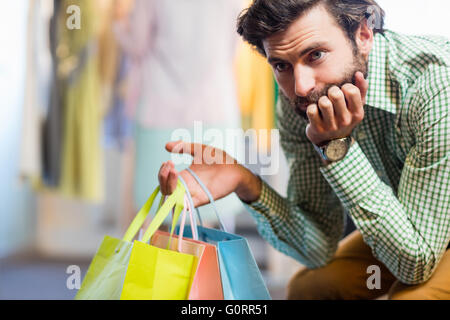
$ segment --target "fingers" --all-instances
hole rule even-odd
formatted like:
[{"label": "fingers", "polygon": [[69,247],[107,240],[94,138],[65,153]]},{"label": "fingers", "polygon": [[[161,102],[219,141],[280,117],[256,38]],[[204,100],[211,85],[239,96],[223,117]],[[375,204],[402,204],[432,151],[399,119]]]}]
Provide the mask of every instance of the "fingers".
[{"label": "fingers", "polygon": [[322,122],[319,114],[319,110],[317,105],[315,104],[311,104],[313,105],[308,106],[306,113],[311,124],[312,125],[318,128],[320,127],[321,129],[322,125]]},{"label": "fingers", "polygon": [[336,86],[332,86],[328,91],[328,96],[334,108],[335,119],[335,123],[339,126],[346,126],[350,124],[351,119],[351,115],[347,107],[347,104],[345,100],[345,96],[341,89]]},{"label": "fingers", "polygon": [[350,112],[352,116],[352,120],[355,121],[361,121],[364,115],[364,111],[363,106],[360,89],[357,87],[351,84],[345,84],[342,88],[342,92],[344,93],[347,103],[347,107]]},{"label": "fingers", "polygon": [[335,116],[334,111],[333,104],[329,98],[325,96],[324,96],[320,98],[318,102],[321,115],[324,126],[327,129],[335,129]]},{"label": "fingers", "polygon": [[185,154],[190,154],[194,159],[194,163],[198,164],[203,162],[203,158],[204,152],[205,150],[208,146],[197,143],[190,143],[181,141],[171,142],[170,142],[166,144],[166,150],[172,153]]},{"label": "fingers", "polygon": [[177,186],[178,177],[178,173],[174,167],[173,163],[171,161],[170,163],[172,168],[171,169],[169,174],[168,183],[168,190],[169,194],[172,194],[175,190]]},{"label": "fingers", "polygon": [[158,178],[160,186],[161,191],[163,195],[169,195],[173,193],[176,188],[178,177],[178,172],[175,170],[174,165],[171,161],[167,161],[169,162],[166,162],[162,165],[158,174]]},{"label": "fingers", "polygon": [[236,160],[228,155],[225,151],[208,145],[204,145],[199,143],[191,143],[180,141],[170,142],[166,144],[166,150],[172,153],[185,154],[190,154],[193,158],[193,164],[235,164]]},{"label": "fingers", "polygon": [[368,83],[364,78],[362,73],[358,72],[355,76],[358,86],[348,83],[344,85],[340,88],[336,86],[331,87],[328,91],[326,96],[322,96],[317,103],[309,106],[306,112],[310,122],[307,128],[307,136],[311,142],[317,145],[328,140],[350,135],[355,126],[359,124],[364,119],[364,104],[361,93],[366,94],[368,87]]},{"label": "fingers", "polygon": [[363,104],[365,104],[366,100],[366,97],[369,86],[368,80],[365,79],[363,73],[359,71],[355,74],[355,86],[359,88]]},{"label": "fingers", "polygon": [[351,115],[347,107],[344,93],[336,86],[334,86],[328,90],[328,96],[323,96],[319,99],[318,104],[318,118],[316,112],[316,108],[312,106],[307,112],[308,116],[310,119],[311,123],[318,127],[323,128],[323,130],[335,130],[341,126],[346,126],[350,124],[351,119]]},{"label": "fingers", "polygon": [[176,141],[167,143],[166,146],[166,150],[172,153],[187,154],[189,154],[193,156],[198,153],[202,153],[205,146],[201,144],[192,143],[184,142],[180,140],[181,141]]}]

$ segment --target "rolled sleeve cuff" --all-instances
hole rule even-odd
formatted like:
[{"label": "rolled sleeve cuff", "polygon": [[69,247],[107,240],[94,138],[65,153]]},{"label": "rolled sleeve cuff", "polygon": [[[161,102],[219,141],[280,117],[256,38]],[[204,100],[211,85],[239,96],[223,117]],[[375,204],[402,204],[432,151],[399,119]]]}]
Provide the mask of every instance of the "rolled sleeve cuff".
[{"label": "rolled sleeve cuff", "polygon": [[355,142],[350,148],[349,152],[343,160],[329,164],[328,166],[320,168],[321,173],[333,189],[343,204],[347,209],[350,209],[357,205],[360,201],[373,192],[376,188],[380,181],[378,176],[370,163],[357,142]]},{"label": "rolled sleeve cuff", "polygon": [[281,216],[288,210],[285,199],[280,195],[265,182],[262,179],[262,187],[260,196],[258,200],[249,204],[243,204],[249,211],[253,213],[257,213],[267,218],[269,218],[277,216],[277,217]]}]

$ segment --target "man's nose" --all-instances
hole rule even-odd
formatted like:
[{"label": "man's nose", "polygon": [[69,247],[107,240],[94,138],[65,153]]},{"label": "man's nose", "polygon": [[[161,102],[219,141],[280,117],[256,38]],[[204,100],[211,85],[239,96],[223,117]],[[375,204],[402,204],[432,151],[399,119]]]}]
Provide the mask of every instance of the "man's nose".
[{"label": "man's nose", "polygon": [[297,66],[294,71],[295,83],[295,95],[302,97],[307,97],[310,93],[314,91],[316,84],[314,73],[312,69],[307,67]]}]

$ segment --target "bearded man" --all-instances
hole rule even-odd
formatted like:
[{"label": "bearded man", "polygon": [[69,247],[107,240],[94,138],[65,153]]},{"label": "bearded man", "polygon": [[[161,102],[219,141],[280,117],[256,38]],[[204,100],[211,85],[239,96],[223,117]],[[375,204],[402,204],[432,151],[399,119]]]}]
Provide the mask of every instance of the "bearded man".
[{"label": "bearded man", "polygon": [[[288,299],[371,299],[386,294],[392,299],[450,299],[450,252],[448,248],[450,237],[450,120],[450,43],[447,39],[431,36],[407,36],[383,29],[384,11],[372,0],[257,0],[238,17],[238,33],[264,56],[271,65],[280,88],[280,97],[277,109],[281,143],[289,164],[290,174],[287,198],[282,197],[257,176],[238,163],[228,164],[194,163],[191,168],[207,186],[215,200],[235,191],[257,222],[260,234],[277,249],[306,265],[291,280],[288,287]],[[169,161],[160,168],[159,180],[163,193],[169,194],[175,189],[178,173]],[[208,203],[208,198],[189,173],[181,171],[197,206]],[[180,142],[166,144],[169,151],[196,155],[194,145]],[[357,229],[341,241],[347,212]],[[380,282],[376,289],[368,285],[368,272],[379,268]]]}]

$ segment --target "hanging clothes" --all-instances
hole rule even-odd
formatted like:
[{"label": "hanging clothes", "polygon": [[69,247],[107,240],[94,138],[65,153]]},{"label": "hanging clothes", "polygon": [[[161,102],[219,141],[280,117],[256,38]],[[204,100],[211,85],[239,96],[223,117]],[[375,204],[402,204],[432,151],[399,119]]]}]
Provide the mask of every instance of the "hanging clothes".
[{"label": "hanging clothes", "polygon": [[53,9],[51,2],[39,0],[30,0],[28,11],[27,46],[26,54],[27,58],[26,69],[26,85],[24,98],[23,115],[21,154],[19,166],[19,173],[21,178],[29,181],[36,187],[41,177],[42,168],[41,131],[42,124],[48,103],[49,95],[49,85],[51,65],[51,61],[48,38],[48,32],[50,19]]},{"label": "hanging clothes", "polygon": [[[176,129],[184,128],[188,130],[193,142],[201,142],[214,145],[200,136],[198,141],[194,140],[194,121],[201,121],[204,130],[215,129],[222,133],[225,138],[227,129],[237,129],[241,127],[233,67],[238,37],[235,29],[236,19],[242,7],[242,0],[198,0],[190,1],[168,0],[136,0],[134,8],[128,20],[117,23],[116,32],[125,54],[129,57],[131,63],[128,112],[135,120],[136,149],[135,182],[134,190],[136,207],[140,207],[148,197],[149,192],[158,184],[157,174],[162,163],[171,159],[171,155],[166,152],[164,147],[165,143],[173,139],[172,135]],[[241,212],[243,206],[234,194],[219,201],[223,211],[231,214]],[[241,156],[235,150],[227,150],[223,146],[219,146],[237,158]],[[178,165],[177,169],[182,169],[187,165]]]},{"label": "hanging clothes", "polygon": [[212,125],[235,124],[239,119],[232,65],[238,38],[235,28],[236,19],[241,8],[241,1],[219,1],[199,0],[187,2],[174,0],[136,0],[135,8],[127,24],[117,24],[116,29],[122,46],[132,60],[135,68],[140,70],[139,83],[146,86],[139,89],[139,99],[136,114],[137,123],[146,128],[175,128],[201,120]]},{"label": "hanging clothes", "polygon": [[275,128],[275,116],[274,107],[276,103],[276,87],[272,70],[266,59],[262,56],[247,43],[242,42],[239,48],[235,64],[237,80],[238,96],[242,119],[243,129],[255,129],[257,133],[258,145],[258,150],[266,151],[271,147],[270,134],[259,134],[259,130],[269,130]]},{"label": "hanging clothes", "polygon": [[126,102],[125,88],[126,82],[126,76],[129,71],[129,63],[127,57],[122,54],[120,47],[114,32],[114,23],[118,8],[131,0],[99,0],[98,3],[103,17],[100,29],[99,41],[100,73],[102,88],[102,98],[104,106],[104,136],[103,143],[105,147],[110,147],[117,148],[120,152],[125,150],[126,140],[131,138],[131,122],[129,117],[125,114]]},{"label": "hanging clothes", "polygon": [[96,0],[97,7],[100,13],[99,20],[98,50],[99,60],[99,67],[102,95],[103,108],[102,113],[106,115],[114,103],[114,93],[116,80],[120,66],[121,56],[118,44],[112,28],[114,17],[115,5],[117,1],[113,0]]},{"label": "hanging clothes", "polygon": [[125,146],[132,137],[133,129],[133,124],[131,119],[126,115],[126,91],[125,87],[126,76],[128,69],[127,59],[123,56],[121,56],[119,62],[115,81],[112,88],[111,105],[104,119],[104,145],[107,147],[112,147],[122,151],[126,150]]},{"label": "hanging clothes", "polygon": [[42,173],[43,185],[50,187],[56,188],[59,184],[61,169],[62,139],[63,139],[63,110],[62,97],[64,89],[64,80],[59,76],[58,71],[60,61],[57,53],[57,49],[60,38],[60,20],[62,2],[59,0],[53,0],[53,15],[50,21],[49,37],[50,43],[50,50],[52,61],[52,65],[49,104],[46,117],[45,116],[42,132]]},{"label": "hanging clothes", "polygon": [[[239,104],[242,118],[242,124],[244,129],[255,129],[257,132],[257,144],[258,150],[265,152],[270,148],[271,143],[270,134],[264,135],[259,134],[259,130],[269,130],[275,128],[275,111],[276,101],[278,97],[277,91],[278,89],[274,78],[272,69],[266,60],[266,58],[262,56],[247,43],[241,40],[239,46],[235,63],[237,88]],[[250,7],[252,0],[245,0],[245,7]]]},{"label": "hanging clothes", "polygon": [[[60,184],[60,189],[65,195],[78,197],[95,202],[103,201],[103,153],[101,148],[100,139],[102,127],[102,112],[98,49],[99,17],[100,12],[96,6],[96,2],[89,0],[63,0],[59,23],[61,35],[57,50],[59,61],[58,72],[65,80],[62,101],[64,112],[62,166]],[[71,30],[65,27],[67,16],[64,9],[71,5],[79,5],[82,15],[82,24],[80,29]]]}]

